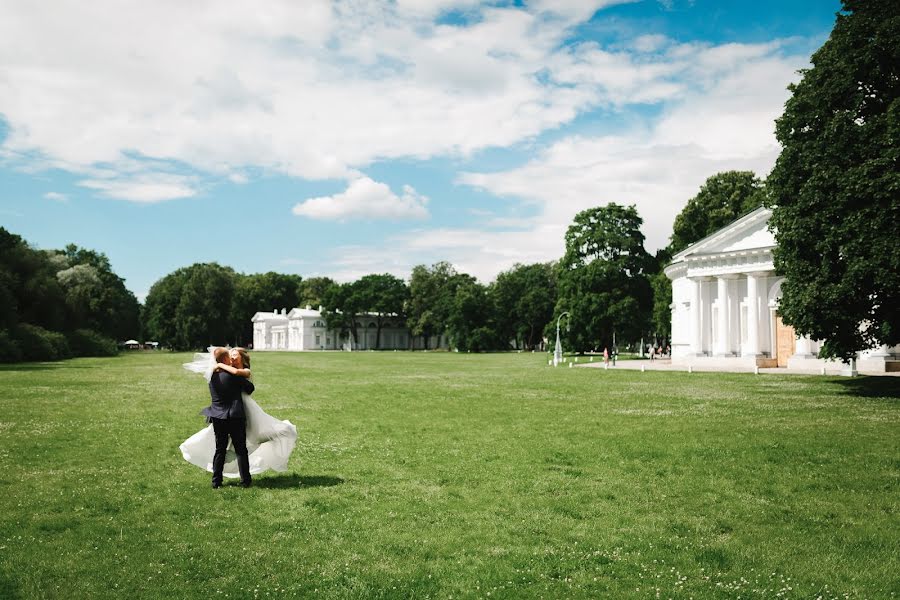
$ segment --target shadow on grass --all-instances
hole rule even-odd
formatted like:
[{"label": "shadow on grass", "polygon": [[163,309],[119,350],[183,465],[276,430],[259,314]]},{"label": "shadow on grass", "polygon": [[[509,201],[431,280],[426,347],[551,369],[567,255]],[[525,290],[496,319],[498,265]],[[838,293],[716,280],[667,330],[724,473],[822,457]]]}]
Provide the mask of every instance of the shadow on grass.
[{"label": "shadow on grass", "polygon": [[844,394],[851,395],[870,398],[888,398],[896,400],[900,398],[900,377],[890,376],[859,376],[845,379],[837,382],[844,390]]},{"label": "shadow on grass", "polygon": [[64,369],[93,369],[100,368],[96,365],[73,365],[68,361],[60,361],[62,362],[44,363],[24,363],[4,364],[0,365],[0,372],[15,372],[38,371]]},{"label": "shadow on grass", "polygon": [[343,484],[345,479],[337,477],[322,475],[304,475],[291,474],[276,476],[255,478],[252,483],[255,487],[271,489],[287,489],[317,487],[331,487]]}]

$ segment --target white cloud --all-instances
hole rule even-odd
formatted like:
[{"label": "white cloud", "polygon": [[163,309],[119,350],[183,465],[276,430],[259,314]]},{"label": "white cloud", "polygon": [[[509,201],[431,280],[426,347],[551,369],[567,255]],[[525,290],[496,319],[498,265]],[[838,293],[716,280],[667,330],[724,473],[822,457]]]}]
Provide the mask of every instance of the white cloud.
[{"label": "white cloud", "polygon": [[[573,27],[612,1],[534,3],[526,8],[477,6],[472,0],[390,3],[269,2],[262,9],[231,0],[202,5],[167,1],[123,4],[109,0],[83,5],[62,3],[49,12],[26,2],[6,6],[0,29],[0,112],[10,126],[1,151],[33,166],[35,160],[90,177],[89,170],[102,167],[120,172],[122,162],[170,161],[196,169],[211,177],[227,177],[231,169],[253,168],[309,179],[350,179],[374,161],[402,157],[425,158],[511,145],[568,122],[597,101],[595,88],[539,77],[565,49],[561,43]],[[125,199],[184,195],[187,190],[171,186],[153,191],[104,184],[101,189]],[[434,18],[449,9],[473,15],[468,26],[438,25]]]},{"label": "white cloud", "polygon": [[60,193],[51,191],[44,194],[43,198],[50,200],[63,203],[68,202],[68,195]]},{"label": "white cloud", "polygon": [[[785,86],[797,77],[796,70],[806,65],[806,57],[781,57],[777,52],[777,43],[746,48],[729,47],[727,51],[700,46],[687,47],[676,61],[687,81],[695,79],[652,127],[636,127],[616,136],[571,136],[558,140],[523,166],[496,173],[463,172],[458,181],[506,197],[516,198],[533,205],[540,211],[528,236],[502,238],[526,254],[540,231],[554,228],[562,233],[578,211],[612,202],[628,205],[635,204],[644,221],[645,246],[651,251],[667,244],[674,218],[707,177],[724,170],[750,170],[765,178],[780,151],[774,136],[774,119],[779,116],[788,94]],[[559,234],[560,244],[547,247],[546,259],[560,257],[563,234]],[[489,232],[482,232],[485,242],[502,239]],[[688,66],[696,61],[709,67],[704,72]]]},{"label": "white cloud", "polygon": [[295,205],[292,210],[295,215],[324,220],[371,219],[421,219],[429,216],[426,207],[427,197],[420,195],[410,186],[404,186],[402,195],[395,194],[386,184],[374,181],[367,177],[361,177],[352,181],[344,192],[328,196],[311,198]]},{"label": "white cloud", "polygon": [[197,190],[191,185],[191,177],[167,174],[139,174],[133,177],[93,178],[79,181],[77,185],[98,191],[102,195],[112,198],[126,200],[138,203],[154,203],[183,198],[191,197],[197,194]]}]

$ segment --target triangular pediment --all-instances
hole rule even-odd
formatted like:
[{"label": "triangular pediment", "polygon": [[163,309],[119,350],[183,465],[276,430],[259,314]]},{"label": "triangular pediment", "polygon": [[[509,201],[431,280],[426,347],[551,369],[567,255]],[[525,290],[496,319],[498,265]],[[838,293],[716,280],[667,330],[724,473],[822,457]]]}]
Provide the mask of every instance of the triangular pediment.
[{"label": "triangular pediment", "polygon": [[776,243],[773,234],[768,229],[768,222],[771,215],[771,209],[760,207],[685,249],[673,257],[674,262],[681,261],[693,256],[738,252],[774,247]]}]

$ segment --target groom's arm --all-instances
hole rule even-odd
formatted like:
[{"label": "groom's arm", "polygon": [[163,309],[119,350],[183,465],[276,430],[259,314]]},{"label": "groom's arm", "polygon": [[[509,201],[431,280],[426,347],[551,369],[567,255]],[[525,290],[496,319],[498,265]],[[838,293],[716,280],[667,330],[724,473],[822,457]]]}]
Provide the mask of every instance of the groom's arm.
[{"label": "groom's arm", "polygon": [[252,394],[254,392],[255,388],[251,380],[244,377],[237,376],[233,376],[238,380],[243,391],[248,394]]}]

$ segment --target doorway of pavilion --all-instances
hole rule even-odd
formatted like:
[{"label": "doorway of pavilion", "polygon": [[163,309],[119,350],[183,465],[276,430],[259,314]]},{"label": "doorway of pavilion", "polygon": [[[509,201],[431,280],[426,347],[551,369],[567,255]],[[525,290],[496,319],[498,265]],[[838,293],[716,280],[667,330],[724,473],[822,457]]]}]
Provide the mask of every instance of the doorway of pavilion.
[{"label": "doorway of pavilion", "polygon": [[793,327],[784,324],[780,315],[776,311],[775,330],[775,344],[777,364],[778,367],[786,367],[788,363],[788,359],[795,353],[796,336]]}]

